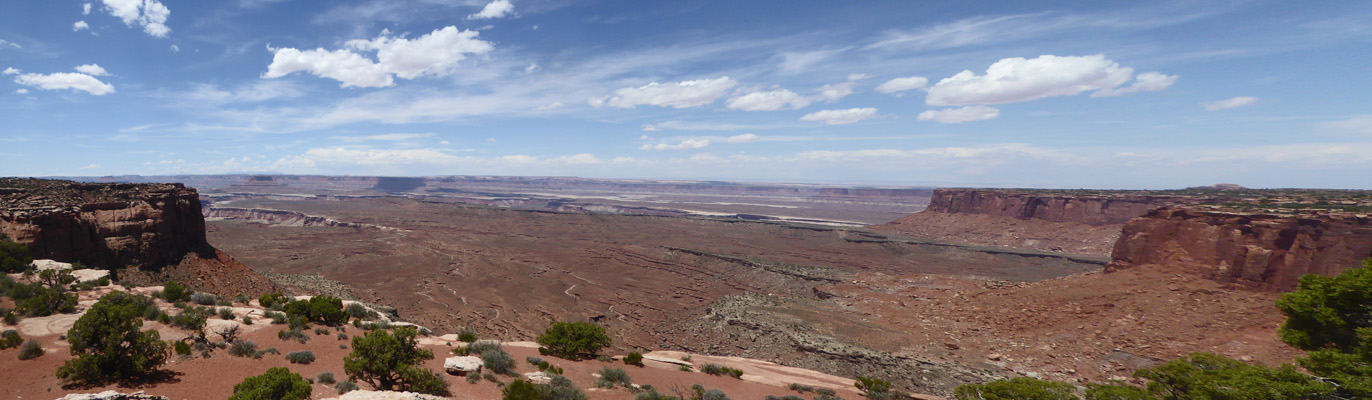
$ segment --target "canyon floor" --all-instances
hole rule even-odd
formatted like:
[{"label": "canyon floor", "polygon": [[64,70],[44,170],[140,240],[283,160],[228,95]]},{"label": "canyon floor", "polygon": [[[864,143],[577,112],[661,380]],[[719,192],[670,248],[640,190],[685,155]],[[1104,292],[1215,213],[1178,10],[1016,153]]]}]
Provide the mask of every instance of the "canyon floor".
[{"label": "canyon floor", "polygon": [[[1080,382],[1125,377],[1134,369],[1194,351],[1213,351],[1267,363],[1288,362],[1295,352],[1276,341],[1275,295],[1234,290],[1216,283],[1151,269],[1100,274],[1103,257],[949,243],[843,227],[689,217],[555,212],[498,207],[417,196],[298,197],[238,196],[230,204],[240,214],[211,212],[208,241],[253,268],[303,292],[320,292],[396,307],[401,318],[445,332],[465,327],[508,340],[530,340],[552,320],[592,320],[608,326],[618,351],[659,349],[762,359],[843,376],[881,376],[913,392],[946,395],[958,384],[1026,374]],[[296,213],[290,224],[244,210],[269,210]],[[347,227],[304,223],[300,216],[347,223]]]}]

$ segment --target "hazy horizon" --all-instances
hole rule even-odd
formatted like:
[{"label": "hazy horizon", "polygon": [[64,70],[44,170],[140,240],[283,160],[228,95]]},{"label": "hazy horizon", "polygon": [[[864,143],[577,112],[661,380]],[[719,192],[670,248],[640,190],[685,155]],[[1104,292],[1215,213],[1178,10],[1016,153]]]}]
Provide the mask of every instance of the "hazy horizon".
[{"label": "hazy horizon", "polygon": [[1372,38],[1372,3],[1195,2],[1129,3],[961,3],[772,1],[739,3],[527,0],[359,0],[324,4],[272,0],[103,2],[4,2],[0,22],[0,175],[88,177],[128,175],[283,174],[399,176],[486,175],[915,186],[1140,189],[1171,189],[1230,182],[1248,187],[1372,189],[1372,112],[1364,51]]}]

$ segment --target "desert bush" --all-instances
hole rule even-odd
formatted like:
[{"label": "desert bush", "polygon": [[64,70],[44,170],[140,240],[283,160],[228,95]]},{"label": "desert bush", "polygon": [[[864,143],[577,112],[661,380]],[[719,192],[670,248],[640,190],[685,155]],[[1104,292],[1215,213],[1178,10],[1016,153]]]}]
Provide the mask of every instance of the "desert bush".
[{"label": "desert bush", "polygon": [[42,356],[45,353],[36,339],[30,338],[21,345],[18,355],[18,360],[28,360]]},{"label": "desert bush", "polygon": [[336,381],[335,376],[331,372],[327,371],[323,371],[316,375],[316,382],[324,384],[334,384]]},{"label": "desert bush", "polygon": [[346,340],[349,338],[347,334],[343,333],[338,333],[336,338],[338,339],[336,340]]},{"label": "desert bush", "polygon": [[359,389],[358,385],[355,381],[349,380],[339,382],[335,386],[335,390],[341,395]]},{"label": "desert bush", "polygon": [[678,368],[679,371],[687,372],[691,372],[695,370],[689,365],[680,365]]},{"label": "desert bush", "polygon": [[227,320],[232,320],[236,318],[235,314],[233,312],[232,308],[226,308],[218,308],[217,314],[220,319]]},{"label": "desert bush", "polygon": [[433,352],[418,348],[415,336],[417,332],[413,328],[403,327],[395,329],[394,334],[386,331],[372,331],[363,336],[355,336],[352,340],[352,351],[344,360],[344,371],[351,379],[367,382],[379,390],[412,391],[443,396],[448,395],[448,384],[446,380],[430,371],[419,366],[423,361],[433,359]]},{"label": "desert bush", "polygon": [[284,356],[286,360],[292,363],[308,365],[316,360],[315,356],[312,351],[300,351],[288,353]]},{"label": "desert bush", "polygon": [[622,358],[623,363],[627,365],[632,365],[640,367],[644,367],[643,360],[643,354],[636,352],[632,352]]},{"label": "desert bush", "polygon": [[724,366],[718,364],[708,363],[700,368],[700,371],[710,375],[727,375],[736,378],[740,378],[743,373],[741,370]]},{"label": "desert bush", "polygon": [[604,328],[587,322],[554,322],[544,333],[537,338],[538,343],[548,349],[549,354],[570,359],[578,359],[584,356],[593,358],[602,348],[612,345],[611,339],[606,335]]},{"label": "desert bush", "polygon": [[187,356],[191,354],[191,347],[188,343],[181,341],[176,341],[173,345],[174,350],[176,354],[181,355],[187,355]]},{"label": "desert bush", "polygon": [[273,311],[269,311],[265,313],[265,316],[271,319],[273,324],[287,324],[288,318],[285,313]]},{"label": "desert bush", "polygon": [[542,400],[535,384],[520,379],[516,379],[502,389],[502,400]]},{"label": "desert bush", "polygon": [[193,290],[186,286],[170,280],[164,287],[162,291],[162,298],[167,301],[172,303],[179,302],[191,301]]},{"label": "desert bush", "polygon": [[234,297],[233,301],[240,304],[245,304],[245,305],[249,304],[250,300],[249,297],[243,294],[239,294]]},{"label": "desert bush", "polygon": [[123,292],[114,292],[104,296],[81,317],[77,320],[66,336],[70,344],[70,353],[77,358],[66,361],[56,374],[58,378],[96,383],[112,380],[121,380],[142,375],[165,364],[167,356],[167,344],[160,340],[159,332],[152,330],[139,332],[140,323],[137,297]]},{"label": "desert bush", "polygon": [[473,374],[468,374],[465,379],[469,383],[474,384],[479,382],[481,378],[478,374],[472,373]]},{"label": "desert bush", "polygon": [[290,329],[278,332],[278,338],[284,341],[295,340],[302,344],[306,343],[310,339],[302,330],[298,329]]},{"label": "desert bush", "polygon": [[[1027,377],[1020,377],[1011,379],[999,380],[983,384],[968,384],[957,387],[955,391],[955,398],[961,400],[1078,400],[1074,386],[1067,383],[1046,381]],[[879,384],[875,387],[871,385],[857,387],[870,398],[895,398],[887,395],[890,389],[888,382],[884,388]],[[859,377],[858,386],[863,384],[863,377]]]},{"label": "desert bush", "polygon": [[598,372],[600,376],[596,382],[596,386],[602,388],[613,388],[617,385],[623,387],[630,387],[631,383],[631,379],[627,372],[622,369],[605,367]]},{"label": "desert bush", "polygon": [[317,328],[313,331],[315,335],[325,335],[331,332],[330,331],[330,330],[326,328]]},{"label": "desert bush", "polygon": [[32,263],[33,259],[26,245],[18,243],[10,242],[7,238],[0,241],[0,273],[17,273],[22,272],[28,269]]},{"label": "desert bush", "polygon": [[515,375],[515,369],[516,363],[509,353],[498,347],[493,349],[488,349],[479,353],[483,362],[483,366],[494,373],[511,375]]},{"label": "desert bush", "polygon": [[269,309],[278,304],[286,304],[290,299],[281,292],[276,292],[264,294],[257,299],[263,308]]},{"label": "desert bush", "polygon": [[263,374],[246,378],[240,383],[234,386],[234,394],[228,399],[233,400],[298,400],[309,399],[312,392],[312,387],[301,375],[294,373],[283,367],[273,367]]},{"label": "desert bush", "polygon": [[11,325],[17,325],[18,321],[21,319],[20,314],[11,310],[3,313],[3,318],[4,323]]},{"label": "desert bush", "polygon": [[257,351],[257,347],[255,343],[249,340],[238,340],[231,343],[228,348],[228,353],[233,356],[259,358],[262,356]]},{"label": "desert bush", "polygon": [[537,356],[526,356],[526,362],[533,366],[539,366],[545,362],[541,357]]},{"label": "desert bush", "polygon": [[185,310],[171,318],[171,325],[185,330],[194,331],[202,331],[207,321],[207,311],[202,308],[191,308]]},{"label": "desert bush", "polygon": [[242,319],[243,324],[248,325],[253,325],[254,323],[254,319],[249,315],[245,315]]},{"label": "desert bush", "polygon": [[46,270],[39,273],[37,282],[22,285],[16,283],[9,289],[10,295],[18,307],[14,312],[21,312],[27,316],[46,316],[61,313],[74,313],[77,302],[77,294],[68,290],[68,285],[76,280],[68,270]]},{"label": "desert bush", "polygon": [[307,321],[329,326],[336,326],[346,322],[347,314],[343,309],[342,300],[329,296],[316,296],[308,300],[299,300],[291,301],[285,304],[284,310],[291,319],[303,318]]},{"label": "desert bush", "polygon": [[218,301],[219,300],[217,296],[207,293],[202,293],[196,292],[191,297],[191,302],[199,305],[208,306],[212,306],[217,305]]},{"label": "desert bush", "polygon": [[2,333],[0,333],[0,349],[6,349],[19,346],[24,342],[17,330],[6,330]]},{"label": "desert bush", "polygon": [[359,303],[353,303],[347,306],[346,311],[348,317],[358,319],[362,319],[367,317],[367,311],[366,307]]},{"label": "desert bush", "polygon": [[[854,385],[857,389],[863,392],[864,396],[874,399],[891,399],[898,398],[897,393],[891,392],[892,384],[888,381],[876,378],[861,376],[857,376]],[[988,398],[985,400],[994,400]],[[1031,400],[1027,398],[1023,400]]]},{"label": "desert bush", "polygon": [[803,398],[798,396],[792,395],[780,396],[770,395],[766,395],[763,400],[806,400]]},{"label": "desert bush", "polygon": [[463,328],[458,335],[458,340],[460,341],[469,343],[477,341],[477,337],[475,331],[470,328]]}]

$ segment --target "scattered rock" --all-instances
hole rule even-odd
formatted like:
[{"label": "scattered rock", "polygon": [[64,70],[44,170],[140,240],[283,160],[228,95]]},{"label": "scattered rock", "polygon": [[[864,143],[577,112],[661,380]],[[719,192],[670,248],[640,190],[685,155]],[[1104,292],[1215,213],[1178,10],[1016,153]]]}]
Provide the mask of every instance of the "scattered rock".
[{"label": "scattered rock", "polygon": [[465,376],[470,373],[480,373],[483,363],[480,357],[472,356],[454,356],[446,359],[444,363],[444,368],[447,373],[458,376]]},{"label": "scattered rock", "polygon": [[169,400],[164,396],[148,395],[141,391],[130,393],[122,393],[112,390],[103,392],[86,394],[72,394],[62,397],[56,400]]},{"label": "scattered rock", "polygon": [[537,372],[529,372],[523,374],[524,380],[534,384],[550,384],[552,381],[551,376],[544,372],[539,371]]}]

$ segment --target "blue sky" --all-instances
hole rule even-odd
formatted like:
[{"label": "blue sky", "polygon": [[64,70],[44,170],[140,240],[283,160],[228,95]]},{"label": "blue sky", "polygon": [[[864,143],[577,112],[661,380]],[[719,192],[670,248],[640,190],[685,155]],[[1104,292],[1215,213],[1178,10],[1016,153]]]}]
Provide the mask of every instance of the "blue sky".
[{"label": "blue sky", "polygon": [[593,177],[963,186],[1169,188],[1229,182],[1255,187],[1372,188],[1372,2],[1236,2],[770,1],[720,2],[480,0],[341,1],[5,0],[0,9],[0,175],[71,176],[261,173],[385,175],[569,175]]}]

